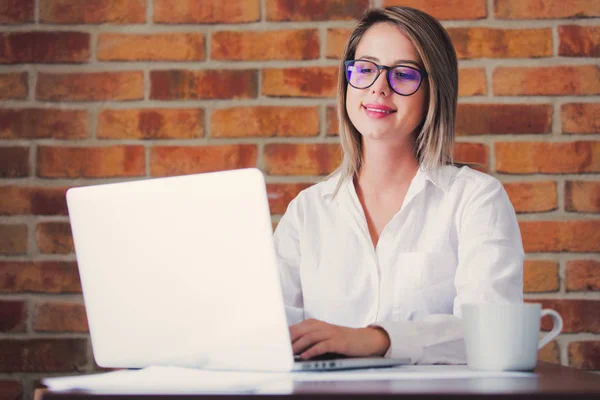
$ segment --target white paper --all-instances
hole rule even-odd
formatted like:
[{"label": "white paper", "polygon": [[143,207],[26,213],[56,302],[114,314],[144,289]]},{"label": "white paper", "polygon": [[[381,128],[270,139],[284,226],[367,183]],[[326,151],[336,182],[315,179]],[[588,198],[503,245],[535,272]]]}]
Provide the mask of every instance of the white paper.
[{"label": "white paper", "polygon": [[215,371],[176,367],[164,367],[150,367],[139,370],[128,370],[109,372],[100,374],[53,378],[46,378],[41,381],[53,391],[71,391],[75,390],[116,394],[184,394],[207,393],[236,393],[253,392],[266,385],[282,379],[282,375],[278,373],[267,373]]},{"label": "white paper", "polygon": [[283,373],[216,371],[177,367],[150,367],[140,370],[126,370],[97,374],[43,379],[43,383],[54,391],[70,391],[75,390],[113,394],[190,394],[213,393],[290,393],[293,389],[293,382],[330,381],[392,380],[441,379],[535,377],[536,373],[524,372],[471,371],[466,365],[427,365],[423,366],[407,365],[390,368],[379,368],[345,371],[297,372]]}]

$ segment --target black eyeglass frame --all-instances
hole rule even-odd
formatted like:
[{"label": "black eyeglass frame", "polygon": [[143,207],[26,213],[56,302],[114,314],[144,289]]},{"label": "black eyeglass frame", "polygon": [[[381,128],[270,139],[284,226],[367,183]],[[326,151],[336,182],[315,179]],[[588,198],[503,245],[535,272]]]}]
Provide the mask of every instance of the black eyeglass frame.
[{"label": "black eyeglass frame", "polygon": [[[393,92],[399,95],[404,96],[410,96],[416,93],[419,89],[423,81],[427,76],[427,72],[415,67],[404,65],[403,64],[390,66],[380,65],[370,60],[364,60],[359,59],[355,60],[348,60],[344,61],[345,71],[345,78],[349,85],[355,88],[360,90],[369,88],[376,82],[379,77],[382,70],[386,70],[386,74],[385,74],[388,85]],[[400,93],[394,89],[390,81],[390,73],[393,69],[398,67],[408,68],[419,72],[421,78],[417,87],[412,93],[408,94]],[[358,87],[353,85],[348,78],[348,68],[352,62],[354,63],[358,61],[369,62],[376,66],[377,70],[376,76],[372,83],[365,87]]]}]

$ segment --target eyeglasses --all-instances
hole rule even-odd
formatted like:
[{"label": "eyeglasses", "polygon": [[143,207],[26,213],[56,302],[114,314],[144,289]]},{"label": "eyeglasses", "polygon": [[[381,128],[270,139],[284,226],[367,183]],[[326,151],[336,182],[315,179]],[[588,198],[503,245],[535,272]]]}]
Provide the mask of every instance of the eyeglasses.
[{"label": "eyeglasses", "polygon": [[386,79],[391,89],[396,93],[403,96],[409,96],[415,93],[419,88],[423,80],[428,75],[417,68],[404,65],[391,66],[382,66],[367,60],[349,60],[344,62],[346,73],[346,79],[351,86],[357,89],[365,89],[373,85],[379,77],[381,70],[386,70]]}]

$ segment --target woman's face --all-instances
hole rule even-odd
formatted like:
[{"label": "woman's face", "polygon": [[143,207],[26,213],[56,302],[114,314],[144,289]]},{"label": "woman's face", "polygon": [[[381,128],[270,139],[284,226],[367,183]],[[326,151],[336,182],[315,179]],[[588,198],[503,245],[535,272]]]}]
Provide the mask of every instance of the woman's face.
[{"label": "woman's face", "polygon": [[[401,143],[407,142],[414,146],[414,138],[412,134],[423,120],[425,113],[428,88],[427,79],[424,79],[418,90],[410,96],[402,96],[391,90],[386,78],[387,71],[383,70],[373,85],[365,89],[357,89],[347,84],[346,109],[352,123],[363,136],[363,140],[385,140]],[[354,58],[373,61],[377,64],[383,66],[403,65],[418,68],[422,70],[420,57],[412,44],[401,32],[398,27],[390,23],[377,23],[369,28],[364,34],[357,47]]]}]

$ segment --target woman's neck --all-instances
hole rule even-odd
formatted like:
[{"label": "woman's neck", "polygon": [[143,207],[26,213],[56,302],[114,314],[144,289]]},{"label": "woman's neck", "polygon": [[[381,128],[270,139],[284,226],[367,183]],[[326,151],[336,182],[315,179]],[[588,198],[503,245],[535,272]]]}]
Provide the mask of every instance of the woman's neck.
[{"label": "woman's neck", "polygon": [[398,187],[404,187],[408,185],[415,175],[418,169],[418,162],[414,153],[413,147],[410,143],[406,143],[392,145],[387,141],[363,141],[362,163],[357,178],[357,184],[364,190],[375,191],[380,193],[393,190]]}]

